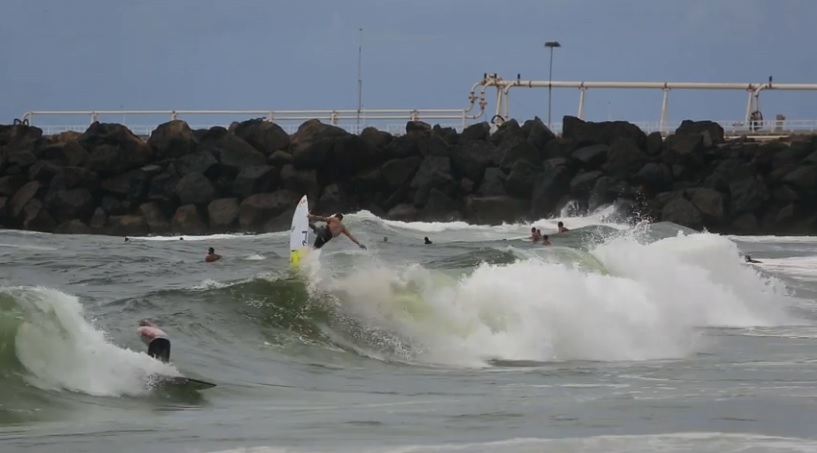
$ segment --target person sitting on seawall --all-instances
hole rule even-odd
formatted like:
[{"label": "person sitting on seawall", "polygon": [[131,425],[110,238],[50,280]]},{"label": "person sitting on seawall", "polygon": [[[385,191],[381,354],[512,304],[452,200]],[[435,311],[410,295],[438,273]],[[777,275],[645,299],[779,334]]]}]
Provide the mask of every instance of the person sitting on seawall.
[{"label": "person sitting on seawall", "polygon": [[142,341],[148,346],[147,352],[149,356],[160,360],[165,363],[169,362],[171,347],[170,341],[166,333],[149,320],[140,320],[139,325],[138,332]]},{"label": "person sitting on seawall", "polygon": [[560,220],[557,224],[559,234],[560,233],[562,233],[570,231],[569,229],[565,227],[563,222],[561,221]]},{"label": "person sitting on seawall", "polygon": [[204,261],[208,263],[216,261],[222,258],[221,255],[216,254],[213,247],[208,248],[208,253],[205,258]]},{"label": "person sitting on seawall", "polygon": [[313,245],[314,249],[319,249],[335,237],[341,234],[345,235],[362,249],[366,249],[365,246],[357,241],[342,223],[343,215],[339,213],[328,217],[319,216],[310,214],[307,216],[310,221],[321,221],[327,224],[320,229],[310,222],[309,226],[317,236]]}]

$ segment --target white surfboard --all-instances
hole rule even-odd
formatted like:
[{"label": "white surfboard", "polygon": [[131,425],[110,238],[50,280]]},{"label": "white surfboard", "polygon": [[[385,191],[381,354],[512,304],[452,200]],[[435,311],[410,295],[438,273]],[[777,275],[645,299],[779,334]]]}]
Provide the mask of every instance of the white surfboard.
[{"label": "white surfboard", "polygon": [[308,199],[305,194],[300,200],[293,215],[291,224],[290,237],[290,264],[293,269],[298,269],[302,258],[309,248],[309,233],[310,231],[308,217]]}]

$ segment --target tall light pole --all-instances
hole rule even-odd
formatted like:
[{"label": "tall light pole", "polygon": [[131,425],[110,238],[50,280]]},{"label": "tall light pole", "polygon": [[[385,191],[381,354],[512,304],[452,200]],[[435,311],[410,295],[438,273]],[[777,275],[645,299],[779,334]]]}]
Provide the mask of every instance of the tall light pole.
[{"label": "tall light pole", "polygon": [[549,41],[544,44],[545,47],[550,48],[549,80],[548,89],[548,128],[552,127],[551,126],[551,105],[552,83],[553,52],[554,48],[562,47],[558,41]]},{"label": "tall light pole", "polygon": [[358,135],[360,132],[359,128],[360,124],[360,119],[362,108],[362,83],[363,85],[362,76],[362,50],[363,28],[359,28],[359,41],[358,64],[358,98],[357,119],[357,123]]}]

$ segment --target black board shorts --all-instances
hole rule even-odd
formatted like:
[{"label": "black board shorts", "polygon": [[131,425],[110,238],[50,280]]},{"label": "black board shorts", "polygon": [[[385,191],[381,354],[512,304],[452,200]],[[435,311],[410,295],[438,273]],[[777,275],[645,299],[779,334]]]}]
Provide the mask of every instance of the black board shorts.
[{"label": "black board shorts", "polygon": [[169,339],[165,338],[156,338],[150,342],[148,346],[148,355],[152,357],[160,360],[165,363],[169,362],[169,360],[171,349],[171,345]]},{"label": "black board shorts", "polygon": [[332,234],[327,227],[323,227],[315,230],[316,236],[317,236],[313,245],[314,249],[319,249],[333,238]]}]

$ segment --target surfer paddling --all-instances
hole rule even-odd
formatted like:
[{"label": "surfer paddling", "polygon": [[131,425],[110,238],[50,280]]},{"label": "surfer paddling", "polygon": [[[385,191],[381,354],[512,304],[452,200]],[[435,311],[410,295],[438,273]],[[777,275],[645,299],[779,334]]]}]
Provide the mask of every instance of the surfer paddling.
[{"label": "surfer paddling", "polygon": [[362,249],[366,249],[365,245],[359,243],[342,223],[343,215],[339,213],[328,217],[319,216],[310,214],[307,215],[309,221],[318,221],[325,222],[325,226],[319,228],[310,222],[309,226],[317,236],[313,245],[314,249],[319,249],[335,237],[341,234],[345,235]]},{"label": "surfer paddling", "polygon": [[148,347],[147,355],[158,359],[165,363],[169,363],[170,351],[171,347],[168,335],[149,320],[140,320],[138,331],[141,339]]}]

